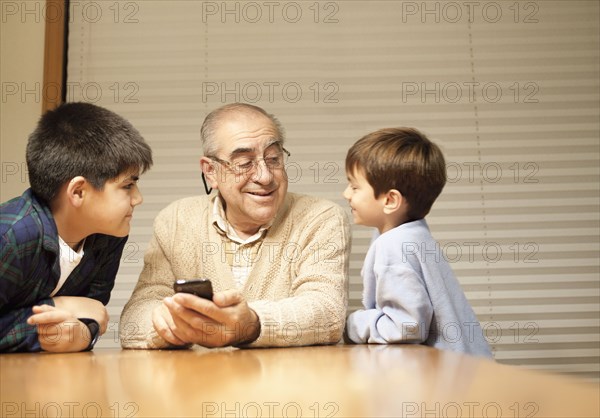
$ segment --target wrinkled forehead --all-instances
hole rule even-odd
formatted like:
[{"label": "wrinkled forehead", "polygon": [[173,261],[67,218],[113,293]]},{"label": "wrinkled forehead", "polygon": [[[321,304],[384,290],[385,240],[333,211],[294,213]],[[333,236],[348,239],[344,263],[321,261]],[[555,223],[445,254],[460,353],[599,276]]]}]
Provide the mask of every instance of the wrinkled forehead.
[{"label": "wrinkled forehead", "polygon": [[251,152],[260,153],[273,144],[281,142],[278,130],[271,119],[259,113],[253,112],[233,112],[223,117],[219,124],[216,131],[217,149],[225,154],[229,154],[243,152]]}]

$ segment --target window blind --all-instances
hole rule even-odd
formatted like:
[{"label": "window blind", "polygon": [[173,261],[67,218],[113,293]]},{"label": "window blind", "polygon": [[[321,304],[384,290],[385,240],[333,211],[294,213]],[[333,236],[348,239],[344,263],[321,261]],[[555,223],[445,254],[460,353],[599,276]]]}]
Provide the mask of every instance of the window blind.
[{"label": "window blind", "polygon": [[[223,104],[238,101],[256,104],[279,117],[287,132],[286,146],[292,154],[288,167],[291,191],[321,196],[348,207],[341,194],[346,184],[344,161],[346,150],[363,135],[381,127],[415,126],[441,146],[447,159],[448,183],[426,220],[471,302],[499,362],[598,379],[600,371],[599,206],[599,6],[597,1],[484,1],[480,2],[344,1],[278,1],[270,2],[142,1],[104,2],[70,2],[67,101],[82,100],[105,106],[128,118],[140,130],[155,152],[155,165],[140,181],[145,203],[137,208],[109,309],[112,323],[99,346],[118,346],[117,321],[143,266],[143,254],[152,233],[152,222],[158,211],[177,198],[203,193],[198,160],[201,154],[199,130],[206,113]],[[350,311],[360,307],[362,287],[360,271],[372,230],[354,225],[350,274]]]}]

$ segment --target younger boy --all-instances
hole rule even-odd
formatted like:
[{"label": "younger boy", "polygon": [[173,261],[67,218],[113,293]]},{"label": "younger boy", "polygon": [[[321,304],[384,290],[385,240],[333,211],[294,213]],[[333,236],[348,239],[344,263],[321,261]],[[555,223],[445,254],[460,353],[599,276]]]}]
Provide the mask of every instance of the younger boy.
[{"label": "younger boy", "polygon": [[409,128],[392,128],[379,130],[363,137],[349,149],[346,159],[346,168],[349,184],[343,194],[350,204],[354,221],[358,224],[376,227],[380,234],[372,243],[367,253],[362,271],[364,287],[363,296],[364,308],[348,315],[345,338],[355,343],[421,343],[438,348],[491,357],[491,353],[478,321],[450,267],[432,236],[424,219],[446,183],[446,169],[443,155],[438,147],[417,130]]},{"label": "younger boy", "polygon": [[134,208],[143,201],[137,186],[138,176],[152,166],[152,151],[132,124],[110,111],[87,103],[67,103],[43,115],[27,144],[26,157],[31,187],[20,196],[2,204],[0,210],[0,352],[31,351],[71,352],[91,349],[99,335],[103,334],[108,322],[107,305],[130,228],[130,223]]}]

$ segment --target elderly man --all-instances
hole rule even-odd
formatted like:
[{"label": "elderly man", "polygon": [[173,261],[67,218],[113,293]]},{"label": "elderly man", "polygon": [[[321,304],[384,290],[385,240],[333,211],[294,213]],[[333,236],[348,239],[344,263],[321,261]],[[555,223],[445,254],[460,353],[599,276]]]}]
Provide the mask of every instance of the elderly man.
[{"label": "elderly man", "polygon": [[[207,347],[238,346],[256,347],[331,344],[340,341],[345,323],[347,275],[349,252],[349,224],[341,208],[325,200],[287,192],[286,158],[289,154],[285,147],[282,129],[277,119],[258,107],[245,104],[230,104],[215,110],[206,117],[201,132],[205,155],[200,160],[203,175],[216,193],[177,200],[159,213],[154,224],[154,234],[144,259],[145,263],[137,285],[121,316],[120,335],[123,348],[160,348],[199,345]],[[209,278],[215,291],[212,301],[185,293],[174,293],[173,282],[178,279]]]}]

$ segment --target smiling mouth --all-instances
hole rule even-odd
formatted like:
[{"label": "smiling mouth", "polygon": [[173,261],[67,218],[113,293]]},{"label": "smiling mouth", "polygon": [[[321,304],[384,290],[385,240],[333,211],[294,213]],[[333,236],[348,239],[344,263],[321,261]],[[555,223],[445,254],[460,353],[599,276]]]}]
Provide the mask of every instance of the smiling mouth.
[{"label": "smiling mouth", "polygon": [[251,192],[252,191],[245,192],[254,196],[265,197],[270,196],[274,193],[274,189],[273,191],[266,192],[268,191],[261,191]]}]

